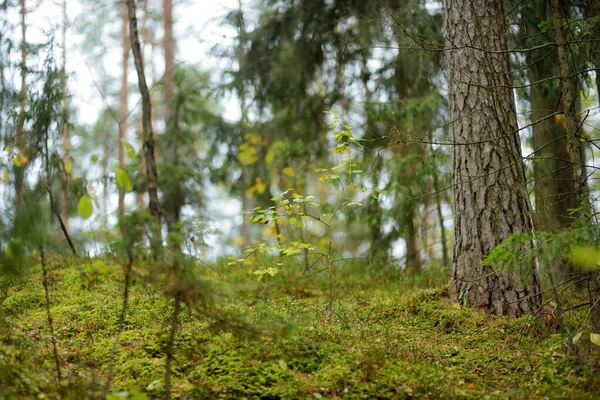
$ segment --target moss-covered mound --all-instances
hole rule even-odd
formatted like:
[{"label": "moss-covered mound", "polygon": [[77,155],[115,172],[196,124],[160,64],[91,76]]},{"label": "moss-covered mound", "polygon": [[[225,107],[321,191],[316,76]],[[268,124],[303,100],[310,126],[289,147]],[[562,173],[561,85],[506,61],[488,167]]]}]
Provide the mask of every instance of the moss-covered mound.
[{"label": "moss-covered mound", "polygon": [[[254,276],[244,273],[235,277],[238,295],[220,298],[215,307],[235,311],[261,327],[262,335],[248,338],[209,328],[211,321],[195,315],[184,307],[175,348],[173,395],[177,398],[262,398],[266,399],[329,398],[367,399],[438,398],[510,398],[600,399],[600,378],[592,357],[595,350],[583,336],[578,346],[586,346],[586,362],[564,350],[561,343],[564,335],[531,318],[515,320],[486,315],[476,310],[462,308],[447,301],[443,288],[422,290],[409,289],[405,282],[394,277],[387,280],[365,278],[360,285],[339,285],[334,306],[335,317],[328,319],[325,290],[317,285],[289,288],[284,275],[256,284]],[[63,379],[57,384],[40,271],[34,268],[28,278],[12,284],[1,303],[0,340],[0,398],[9,399],[66,397],[75,399],[101,397],[121,308],[123,286],[122,267],[108,261],[90,260],[78,266],[53,266],[50,275],[51,306]],[[172,306],[157,286],[136,278],[132,287],[126,325],[116,349],[115,372],[110,398],[163,398],[166,346]],[[282,320],[290,326],[282,330]],[[215,285],[227,285],[217,280]]]}]

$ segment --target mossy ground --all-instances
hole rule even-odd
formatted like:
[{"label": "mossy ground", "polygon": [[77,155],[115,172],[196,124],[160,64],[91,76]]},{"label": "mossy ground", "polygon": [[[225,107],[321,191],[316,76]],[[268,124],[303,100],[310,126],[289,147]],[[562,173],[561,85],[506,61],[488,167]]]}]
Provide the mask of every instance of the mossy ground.
[{"label": "mossy ground", "polygon": [[[445,297],[445,289],[431,276],[419,285],[394,272],[383,273],[359,264],[336,270],[335,316],[328,320],[326,279],[298,280],[294,268],[281,267],[281,274],[256,283],[256,276],[243,270],[217,280],[207,268],[206,279],[236,295],[220,298],[216,307],[237,311],[262,328],[261,336],[243,339],[229,333],[208,329],[211,321],[192,315],[185,306],[176,342],[173,391],[175,398],[263,398],[267,399],[326,398],[474,398],[531,398],[600,399],[600,382],[596,350],[583,337],[579,346],[585,349],[586,359],[566,353],[561,343],[565,335],[535,319],[525,318],[516,320],[488,315],[450,303]],[[118,324],[123,286],[122,269],[116,261],[91,260],[65,263],[51,265],[51,307],[63,377],[57,389],[47,323],[40,267],[33,267],[19,283],[14,283],[0,306],[0,399],[57,398],[60,390],[66,398],[91,398],[101,393]],[[159,286],[135,278],[131,293],[126,327],[117,346],[112,398],[163,398],[166,345],[172,308]]]}]

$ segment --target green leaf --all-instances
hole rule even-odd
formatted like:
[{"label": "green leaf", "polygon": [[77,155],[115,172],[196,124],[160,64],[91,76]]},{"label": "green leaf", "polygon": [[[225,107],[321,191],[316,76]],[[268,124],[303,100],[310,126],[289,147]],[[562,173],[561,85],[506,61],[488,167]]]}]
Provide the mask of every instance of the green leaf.
[{"label": "green leaf", "polygon": [[93,163],[94,164],[98,162],[99,158],[100,157],[96,154],[93,154],[90,159],[91,163]]},{"label": "green leaf", "polygon": [[83,195],[79,200],[77,208],[78,213],[83,219],[87,219],[92,215],[93,211],[93,207],[92,203],[90,199],[87,195]]},{"label": "green leaf", "polygon": [[572,340],[573,345],[574,344],[577,344],[580,339],[582,335],[583,331],[581,331],[575,335]]},{"label": "green leaf", "polygon": [[69,173],[72,171],[73,165],[72,160],[71,162],[70,160],[65,163],[65,170],[68,174]]},{"label": "green leaf", "polygon": [[116,183],[119,188],[124,190],[128,192],[130,192],[133,190],[133,186],[130,178],[128,172],[121,168],[117,168],[116,171]]},{"label": "green leaf", "polygon": [[132,159],[136,157],[136,152],[134,148],[129,142],[124,139],[121,139],[121,144],[127,153],[128,157]]},{"label": "green leaf", "polygon": [[598,346],[600,346],[600,334],[594,333],[590,333],[590,341]]},{"label": "green leaf", "polygon": [[297,219],[295,217],[291,217],[290,219],[289,217],[289,223],[293,225],[295,225],[297,223]]}]

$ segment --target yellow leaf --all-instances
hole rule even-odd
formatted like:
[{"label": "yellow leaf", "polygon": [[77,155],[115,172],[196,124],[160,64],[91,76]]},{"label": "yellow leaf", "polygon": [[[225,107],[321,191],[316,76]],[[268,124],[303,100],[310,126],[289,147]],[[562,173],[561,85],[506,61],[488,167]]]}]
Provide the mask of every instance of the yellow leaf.
[{"label": "yellow leaf", "polygon": [[292,177],[295,175],[295,172],[293,168],[288,166],[288,167],[283,168],[282,171],[283,175],[284,175],[291,178]]},{"label": "yellow leaf", "polygon": [[237,157],[240,162],[244,165],[250,165],[254,163],[258,160],[256,148],[246,143],[243,144],[238,147],[238,153]]},{"label": "yellow leaf", "polygon": [[236,246],[241,246],[245,244],[245,238],[242,236],[238,236],[232,240],[232,244]]},{"label": "yellow leaf", "polygon": [[270,164],[274,161],[275,155],[273,150],[271,149],[270,148],[265,157],[265,162],[266,164]]},{"label": "yellow leaf", "polygon": [[16,167],[23,167],[28,161],[27,157],[21,152],[20,152],[13,158],[13,162]]},{"label": "yellow leaf", "polygon": [[264,192],[267,187],[263,182],[259,175],[254,181],[254,191],[258,194],[263,194]]},{"label": "yellow leaf", "polygon": [[9,176],[9,175],[8,171],[4,171],[2,175],[2,179],[0,180],[8,180]]}]

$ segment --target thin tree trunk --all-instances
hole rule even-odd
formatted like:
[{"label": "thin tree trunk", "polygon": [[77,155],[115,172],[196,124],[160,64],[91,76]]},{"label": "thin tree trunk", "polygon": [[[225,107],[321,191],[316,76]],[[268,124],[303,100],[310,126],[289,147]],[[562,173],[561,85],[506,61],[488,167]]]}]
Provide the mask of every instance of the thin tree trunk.
[{"label": "thin tree trunk", "polygon": [[166,126],[167,148],[165,152],[165,160],[174,171],[170,179],[168,187],[162,188],[165,192],[165,199],[164,203],[168,226],[170,231],[176,230],[175,226],[180,219],[181,210],[184,201],[183,197],[182,184],[179,174],[178,168],[179,164],[179,142],[180,142],[175,99],[176,94],[175,81],[176,64],[175,63],[175,42],[173,34],[173,6],[171,0],[163,0],[163,23],[164,31],[163,44],[165,64],[164,84],[165,102],[165,118]]},{"label": "thin tree trunk", "polygon": [[[245,35],[245,22],[242,5],[242,0],[238,0],[238,53],[238,73],[239,77],[238,96],[240,103],[240,120],[239,122],[241,137],[245,137],[246,128],[248,121],[246,100],[245,73],[245,55],[244,51]],[[244,244],[240,245],[242,252],[246,245],[250,245],[252,240],[252,224],[243,218],[242,221],[241,234],[244,239]],[[248,187],[252,185],[250,168],[242,164],[242,175],[240,179],[244,188]],[[243,211],[251,210],[254,206],[252,199],[247,196],[243,190],[241,194],[242,208]]]},{"label": "thin tree trunk", "polygon": [[[542,82],[530,87],[531,99],[531,121],[539,121],[532,126],[532,141],[535,157],[533,161],[534,172],[535,218],[536,228],[545,231],[555,231],[562,228],[569,228],[575,220],[569,213],[569,210],[578,207],[574,195],[574,188],[573,173],[569,155],[566,148],[566,130],[553,118],[546,118],[555,111],[560,101],[560,95],[553,87],[552,82]],[[555,75],[557,61],[556,48],[541,48],[527,53],[528,77],[530,82],[537,82]],[[534,5],[536,13],[524,16],[528,36],[535,36],[540,34],[539,24],[550,16],[547,6],[547,0],[535,0]]]},{"label": "thin tree trunk", "polygon": [[109,156],[110,158],[109,149],[109,145],[110,141],[109,134],[106,129],[101,128],[103,142],[102,147],[102,154],[101,165],[102,175],[103,189],[103,194],[102,201],[105,213],[104,212],[104,217],[106,224],[108,221],[108,216],[110,212],[109,207],[109,191],[108,170]]},{"label": "thin tree trunk", "polygon": [[[433,174],[432,172],[433,187],[435,199],[435,205],[440,231],[440,236],[442,248],[442,257],[443,267],[446,268],[450,265],[450,258],[449,254],[446,230],[444,224],[444,218],[443,214],[441,193],[442,189],[440,186],[439,181],[438,171],[437,167],[433,164]],[[433,130],[429,128],[429,140],[433,147]],[[432,146],[431,152],[434,151]]]},{"label": "thin tree trunk", "polygon": [[[144,146],[144,153],[146,164],[146,172],[148,184],[149,206],[150,212],[160,225],[160,204],[158,198],[157,175],[157,171],[155,155],[155,144],[154,135],[152,127],[152,110],[150,94],[146,81],[137,25],[136,9],[134,0],[126,0],[129,19],[130,47],[131,46],[137,72],[139,89],[142,96],[142,122]],[[158,244],[160,236],[160,229],[156,234],[155,240]]]},{"label": "thin tree trunk", "polygon": [[571,73],[569,63],[566,37],[562,26],[565,19],[563,15],[561,1],[559,0],[552,0],[551,7],[551,12],[557,49],[561,91],[562,96],[567,127],[567,141],[568,151],[573,170],[574,190],[577,203],[581,209],[581,213],[585,218],[589,211],[589,202],[582,160],[582,149],[579,137],[579,131],[574,84],[570,76]]},{"label": "thin tree trunk", "polygon": [[[417,165],[413,164],[404,168],[396,179],[402,182],[400,193],[400,204],[396,206],[400,211],[399,219],[401,236],[405,241],[406,251],[405,270],[411,274],[418,274],[422,271],[419,253],[418,238],[418,232],[415,225],[415,209],[418,205],[410,188],[405,182],[415,179],[419,172]],[[395,62],[394,75],[396,95],[396,106],[398,115],[402,114],[405,101],[410,99],[414,91],[422,93],[428,89],[421,80],[416,81],[404,59],[407,57],[406,37],[398,35],[396,42],[398,49]],[[408,144],[404,143],[397,147],[400,159],[408,156],[410,151],[421,151],[415,147],[410,149]],[[420,137],[424,126],[416,121],[412,126],[415,136]],[[420,114],[417,118],[425,118]],[[397,121],[399,127],[402,121]]]},{"label": "thin tree trunk", "polygon": [[[575,195],[579,211],[577,215],[588,225],[591,221],[591,207],[587,191],[586,180],[583,164],[583,154],[579,133],[580,126],[577,115],[577,108],[574,85],[569,64],[567,42],[563,27],[565,19],[560,0],[552,0],[551,11],[558,56],[558,64],[561,80],[561,90],[567,127],[567,141],[571,161],[573,168],[573,178],[575,185]],[[590,316],[592,332],[600,334],[600,273],[594,272],[589,274],[588,285],[588,290],[590,301]]]},{"label": "thin tree trunk", "polygon": [[404,235],[406,246],[406,265],[405,263],[406,272],[412,275],[419,275],[422,271],[420,258],[419,256],[418,235],[415,223],[415,213],[416,203],[405,198],[402,202],[407,202],[400,222],[403,227]]},{"label": "thin tree trunk", "polygon": [[[364,111],[366,119],[366,125],[363,162],[373,168],[364,167],[370,172],[370,177],[373,188],[378,188],[380,172],[383,166],[383,162],[375,151],[378,147],[377,141],[376,124],[371,112],[372,100],[372,95],[368,85],[371,74],[368,67],[368,55],[366,51],[361,51],[361,79],[363,87],[364,105]],[[382,227],[382,213],[378,199],[369,198],[368,203],[368,221],[370,248],[369,251],[372,258],[387,255],[387,243],[383,240]]]},{"label": "thin tree trunk", "polygon": [[[25,130],[24,126],[25,120],[25,111],[27,91],[26,80],[27,68],[26,64],[27,58],[27,38],[26,33],[27,29],[26,20],[26,7],[25,0],[20,0],[21,28],[22,37],[21,48],[21,86],[19,98],[19,105],[20,111],[17,128],[17,145],[19,152],[19,160],[23,160],[25,151]],[[25,165],[22,162],[16,169],[15,179],[16,201],[18,206],[24,204],[24,177]]]},{"label": "thin tree trunk", "polygon": [[529,233],[531,228],[524,187],[525,182],[511,78],[509,68],[503,0],[447,0],[444,4],[445,25],[444,29],[447,46],[447,77],[449,89],[449,104],[453,138],[453,172],[455,212],[455,242],[451,288],[455,299],[464,305],[484,308],[487,312],[518,317],[535,311],[539,302],[539,288],[533,265],[516,265],[509,271],[499,272],[482,263],[483,258],[512,233]]},{"label": "thin tree trunk", "polygon": [[438,180],[437,171],[434,171],[433,176],[433,180],[435,196],[435,205],[439,224],[440,230],[440,234],[442,249],[442,259],[444,268],[450,266],[450,259],[448,247],[447,237],[446,230],[444,224],[444,219],[442,207],[441,195],[440,193],[441,189],[439,185]]},{"label": "thin tree trunk", "polygon": [[[142,60],[145,66],[152,66],[150,75],[154,83],[154,68],[152,62],[150,62],[153,58],[154,50],[154,46],[151,42],[149,37],[148,26],[149,17],[148,8],[148,0],[143,0],[142,6],[143,10],[142,26],[141,30],[142,42]],[[145,180],[145,160],[143,152],[140,152],[138,167],[138,185],[141,189]],[[137,193],[137,209],[144,209],[144,192],[138,188]],[[138,130],[139,134],[138,137],[140,148],[143,148],[143,134],[142,136],[143,129],[141,116],[138,120]],[[147,57],[145,52],[147,44],[151,44],[151,56]],[[151,104],[154,105],[155,103],[153,95],[154,92],[151,92]],[[155,113],[152,114],[154,117]]]},{"label": "thin tree trunk", "polygon": [[[66,62],[66,55],[67,51],[66,46],[66,37],[68,22],[66,0],[63,0],[63,18],[62,41],[62,71],[61,82],[63,97],[63,114],[62,137],[63,161],[63,166],[66,166],[70,164],[70,140],[68,120],[69,104],[68,100]],[[68,232],[69,226],[69,203],[70,181],[70,171],[66,169],[61,195],[61,218],[66,232]]]},{"label": "thin tree trunk", "polygon": [[[128,25],[127,7],[124,2],[121,6],[121,34],[122,56],[122,71],[120,97],[119,132],[118,155],[118,160],[120,168],[125,168],[125,151],[123,143],[127,136],[128,122],[128,64],[130,46],[127,27]],[[123,188],[119,188],[118,207],[118,217],[123,219],[125,212],[125,192]]]}]

